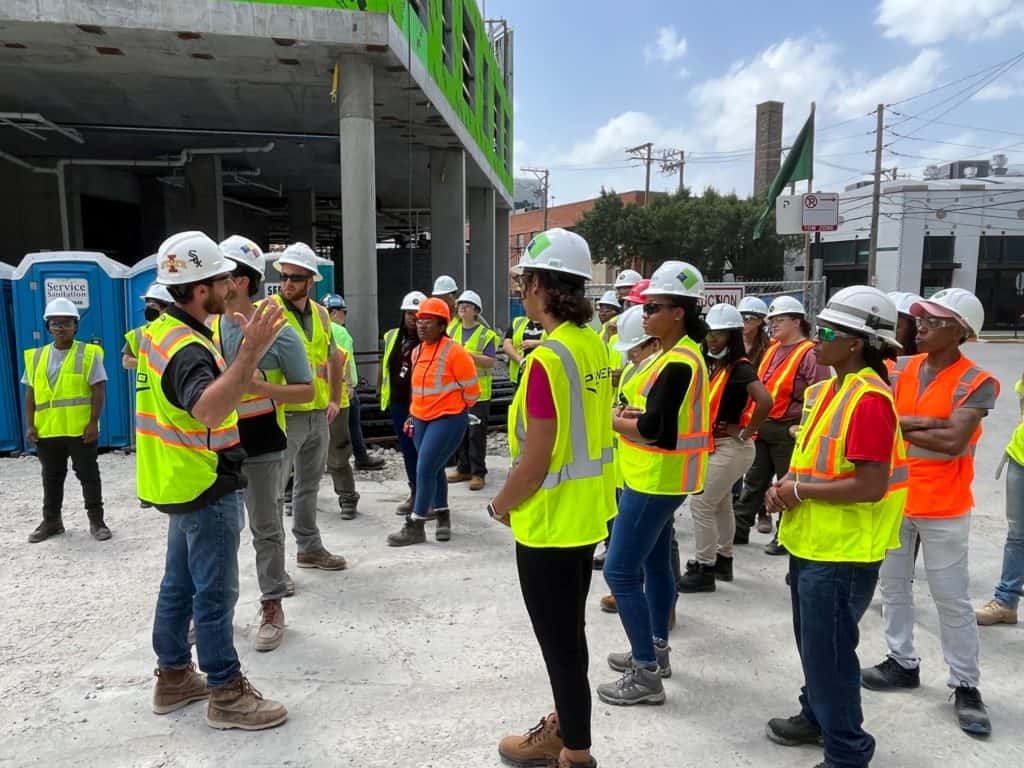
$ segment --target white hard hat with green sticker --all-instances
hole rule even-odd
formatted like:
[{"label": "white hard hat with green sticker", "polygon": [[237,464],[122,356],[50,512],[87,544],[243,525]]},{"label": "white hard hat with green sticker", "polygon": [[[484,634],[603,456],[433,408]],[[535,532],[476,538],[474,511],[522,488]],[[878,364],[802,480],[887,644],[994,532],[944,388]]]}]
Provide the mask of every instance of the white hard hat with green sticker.
[{"label": "white hard hat with green sticker", "polygon": [[642,296],[665,295],[696,298],[702,298],[704,291],[704,280],[702,274],[694,265],[681,261],[665,261],[651,276],[649,287],[643,292]]},{"label": "white hard hat with green sticker", "polygon": [[581,277],[587,280],[592,279],[592,264],[589,246],[581,236],[561,228],[553,228],[535,236],[523,254],[518,265],[512,268],[513,274],[520,275],[526,270],[546,270]]}]

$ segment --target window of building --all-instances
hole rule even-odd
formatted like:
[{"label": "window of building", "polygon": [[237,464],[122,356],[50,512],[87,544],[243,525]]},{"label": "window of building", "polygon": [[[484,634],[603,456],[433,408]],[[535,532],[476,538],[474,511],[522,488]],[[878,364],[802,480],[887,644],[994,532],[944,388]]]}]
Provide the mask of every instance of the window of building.
[{"label": "window of building", "polygon": [[1024,264],[1024,237],[1018,236],[981,236],[979,250],[979,267],[983,269],[987,267],[993,267],[1005,264],[1020,265]]},{"label": "window of building", "polygon": [[469,14],[467,5],[464,5],[463,18],[461,55],[462,61],[462,77],[463,99],[474,113],[476,112],[476,80],[475,57],[476,31]]},{"label": "window of building", "polygon": [[923,248],[923,264],[926,268],[933,265],[951,265],[954,261],[955,238],[951,236],[925,236]]},{"label": "window of building", "polygon": [[511,133],[512,129],[510,116],[506,115],[504,120],[503,143],[504,151],[505,169],[512,169],[512,149],[513,143],[511,139]]},{"label": "window of building", "polygon": [[501,135],[503,124],[501,95],[495,86],[492,90],[491,126],[492,140],[495,153],[499,158],[503,156],[501,139]]},{"label": "window of building", "polygon": [[825,242],[821,244],[823,263],[825,267],[851,267],[862,264],[867,264],[869,243],[865,240],[849,240],[845,241]]},{"label": "window of building", "polygon": [[442,59],[444,67],[451,73],[454,74],[454,41],[453,0],[442,0]]}]

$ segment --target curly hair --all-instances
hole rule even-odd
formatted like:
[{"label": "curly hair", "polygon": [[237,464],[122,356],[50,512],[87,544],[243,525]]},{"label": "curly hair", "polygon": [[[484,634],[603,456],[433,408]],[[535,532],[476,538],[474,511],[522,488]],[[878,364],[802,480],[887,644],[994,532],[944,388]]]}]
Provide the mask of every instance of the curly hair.
[{"label": "curly hair", "polygon": [[585,296],[585,282],[583,278],[547,270],[529,270],[524,273],[530,281],[535,279],[544,292],[544,310],[561,322],[569,322],[579,326],[587,325],[592,319],[594,312],[593,303]]}]

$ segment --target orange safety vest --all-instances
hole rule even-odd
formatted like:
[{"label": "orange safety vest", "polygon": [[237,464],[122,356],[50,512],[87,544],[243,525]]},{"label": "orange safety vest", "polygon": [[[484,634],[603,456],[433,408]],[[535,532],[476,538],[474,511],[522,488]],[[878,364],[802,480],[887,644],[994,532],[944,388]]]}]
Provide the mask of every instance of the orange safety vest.
[{"label": "orange safety vest", "polygon": [[[972,487],[974,475],[974,454],[982,433],[980,423],[962,453],[956,456],[935,452],[907,443],[906,448],[910,481],[905,513],[909,517],[943,518],[963,516],[974,506]],[[997,395],[1000,386],[996,379],[963,356],[955,363],[939,372],[924,390],[920,391],[920,370],[927,358],[927,353],[899,358],[891,377],[897,411],[900,416],[922,416],[947,419],[983,384],[990,380],[995,382]]]},{"label": "orange safety vest", "polygon": [[[804,340],[793,347],[788,354],[772,372],[768,377],[768,371],[776,352],[781,345],[774,340],[765,351],[759,365],[758,374],[773,400],[773,405],[767,417],[770,420],[782,419],[788,409],[793,395],[796,373],[804,358],[813,348],[813,342]],[[743,414],[748,423],[755,408],[755,403],[751,400]]]},{"label": "orange safety vest", "polygon": [[[710,451],[714,452],[714,427],[719,421],[718,414],[726,386],[734,368],[738,363],[750,361],[746,358],[740,358],[727,366],[719,369],[711,376],[710,383],[709,409],[711,416]],[[750,423],[751,413],[749,407],[745,407],[741,413],[739,425],[742,429]]]},{"label": "orange safety vest", "polygon": [[433,420],[443,416],[461,413],[475,404],[479,398],[481,390],[477,375],[475,362],[467,350],[447,337],[443,337],[438,343],[431,345],[423,343],[414,351],[412,361],[411,397],[410,415],[421,420]]}]

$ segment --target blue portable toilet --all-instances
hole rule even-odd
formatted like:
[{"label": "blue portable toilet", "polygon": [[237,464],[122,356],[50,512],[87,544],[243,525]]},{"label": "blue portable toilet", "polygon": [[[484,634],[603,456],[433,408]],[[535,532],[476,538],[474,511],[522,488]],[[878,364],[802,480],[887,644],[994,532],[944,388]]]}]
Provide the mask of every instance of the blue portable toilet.
[{"label": "blue portable toilet", "polygon": [[6,405],[0,411],[0,453],[18,452],[21,448],[23,437],[21,414],[22,408],[17,389],[18,366],[15,358],[14,331],[12,309],[12,279],[14,268],[8,264],[0,263],[0,398]]},{"label": "blue portable toilet", "polygon": [[[336,292],[335,285],[335,266],[332,260],[317,257],[318,272],[323,276],[323,280],[314,284],[315,298],[320,303],[326,295]],[[278,293],[280,289],[280,274],[274,266],[274,262],[279,258],[281,252],[266,252],[265,257],[266,266],[264,282],[265,290],[265,295],[272,295]]]},{"label": "blue portable toilet", "polygon": [[47,302],[58,297],[68,298],[77,306],[81,317],[77,339],[100,344],[104,353],[104,365],[107,371],[106,400],[100,424],[99,446],[103,448],[120,448],[130,444],[130,401],[127,376],[120,366],[120,351],[124,343],[125,323],[124,279],[127,269],[100,252],[55,251],[27,254],[13,272],[13,298],[17,363],[19,380],[24,371],[22,351],[51,342],[42,316]]},{"label": "blue portable toilet", "polygon": [[128,269],[124,279],[124,296],[126,316],[126,331],[145,324],[144,309],[144,302],[141,298],[155,280],[157,271],[156,262],[157,256],[153,254],[144,258]]}]

